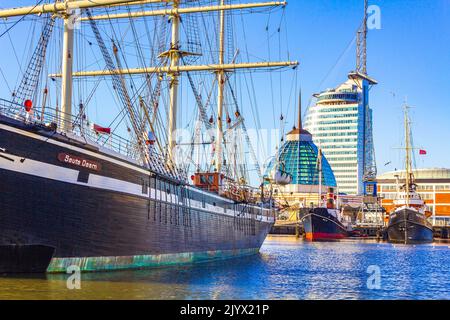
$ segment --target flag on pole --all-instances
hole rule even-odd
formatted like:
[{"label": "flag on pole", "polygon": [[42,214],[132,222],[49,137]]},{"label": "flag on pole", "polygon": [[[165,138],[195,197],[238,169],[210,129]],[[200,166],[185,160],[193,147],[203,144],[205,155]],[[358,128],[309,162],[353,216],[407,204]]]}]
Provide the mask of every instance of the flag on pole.
[{"label": "flag on pole", "polygon": [[102,127],[96,124],[94,124],[94,130],[96,133],[105,134],[111,134],[111,128],[108,128]]},{"label": "flag on pole", "polygon": [[145,144],[153,146],[156,141],[156,137],[154,133],[150,131],[149,133],[148,131],[148,139],[147,139]]},{"label": "flag on pole", "polygon": [[420,149],[419,152],[420,155],[426,155],[427,154],[426,150],[422,149]]}]

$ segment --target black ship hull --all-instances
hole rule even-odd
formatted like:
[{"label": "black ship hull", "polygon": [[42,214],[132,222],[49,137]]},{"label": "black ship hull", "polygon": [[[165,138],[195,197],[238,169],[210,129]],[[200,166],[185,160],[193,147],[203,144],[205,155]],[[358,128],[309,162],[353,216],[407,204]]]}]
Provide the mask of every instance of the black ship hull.
[{"label": "black ship hull", "polygon": [[337,218],[330,214],[326,208],[314,208],[310,209],[305,209],[301,214],[301,218],[305,232],[305,239],[309,241],[334,241],[348,237],[348,232],[344,226]]},{"label": "black ship hull", "polygon": [[[227,258],[257,253],[274,222],[271,210],[260,206],[235,202],[150,172],[118,155],[108,154],[99,149],[53,132],[47,132],[38,127],[21,123],[0,115],[0,260],[0,272],[65,272],[68,267],[74,265],[85,271],[110,270],[151,267]],[[40,262],[37,267],[24,256],[28,252],[37,255]],[[14,250],[18,245],[29,250]],[[53,248],[51,252],[41,248]]]},{"label": "black ship hull", "polygon": [[433,240],[433,231],[432,227],[424,215],[414,210],[409,209],[405,209],[399,210],[392,214],[391,214],[389,223],[387,228],[388,240],[389,242],[396,243],[412,244],[431,243]]},{"label": "black ship hull", "polygon": [[54,253],[55,248],[42,245],[22,245],[10,244],[8,245],[0,245],[0,273],[44,273],[49,265]]}]

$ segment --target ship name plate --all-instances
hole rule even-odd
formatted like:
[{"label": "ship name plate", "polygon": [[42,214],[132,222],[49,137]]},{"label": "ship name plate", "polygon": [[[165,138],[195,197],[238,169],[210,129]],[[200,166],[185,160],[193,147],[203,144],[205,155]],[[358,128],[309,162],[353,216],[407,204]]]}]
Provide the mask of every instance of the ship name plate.
[{"label": "ship name plate", "polygon": [[76,166],[82,167],[88,169],[96,171],[100,171],[101,169],[101,164],[92,160],[84,159],[80,157],[65,153],[59,153],[58,156],[58,160],[61,162]]}]

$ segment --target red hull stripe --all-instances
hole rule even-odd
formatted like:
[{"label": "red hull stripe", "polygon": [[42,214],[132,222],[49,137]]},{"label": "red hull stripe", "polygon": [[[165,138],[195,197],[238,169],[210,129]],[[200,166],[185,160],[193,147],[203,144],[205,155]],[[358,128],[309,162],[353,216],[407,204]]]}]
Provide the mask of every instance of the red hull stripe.
[{"label": "red hull stripe", "polygon": [[345,238],[345,235],[340,233],[328,233],[314,232],[312,233],[306,233],[306,239],[308,240],[312,240],[331,239],[341,239]]}]

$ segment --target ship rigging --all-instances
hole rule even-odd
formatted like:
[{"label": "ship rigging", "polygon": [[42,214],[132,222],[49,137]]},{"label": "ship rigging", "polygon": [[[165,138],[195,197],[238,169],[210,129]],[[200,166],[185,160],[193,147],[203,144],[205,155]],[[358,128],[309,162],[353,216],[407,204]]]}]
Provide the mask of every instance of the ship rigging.
[{"label": "ship rigging", "polygon": [[[61,272],[71,265],[77,265],[84,271],[126,269],[225,258],[257,252],[274,222],[274,208],[269,194],[251,188],[243,174],[246,164],[236,160],[245,145],[259,170],[258,160],[251,143],[232,77],[239,71],[261,70],[270,72],[278,68],[297,67],[297,61],[271,61],[241,62],[238,49],[234,50],[229,11],[285,9],[286,2],[240,3],[201,1],[66,0],[18,8],[0,10],[0,18],[20,17],[14,24],[30,20],[42,28],[37,44],[30,54],[22,79],[10,98],[0,100],[0,144],[2,148],[0,194],[2,230],[0,240],[0,250],[12,258],[0,264],[2,272]],[[192,98],[197,113],[186,112],[187,117],[198,121],[190,137],[200,138],[198,144],[213,146],[206,168],[181,152],[178,131],[182,130],[181,109]],[[102,105],[101,122],[91,121],[93,103]],[[18,198],[22,188],[33,190],[25,203]],[[51,49],[49,45],[53,33],[57,33],[62,41]],[[191,161],[197,170],[192,176],[193,184],[189,184],[187,177]],[[212,112],[214,92],[216,95],[216,110]],[[186,79],[190,94],[182,90]],[[129,140],[119,137],[125,133],[131,136]],[[199,22],[203,23],[204,33],[200,32]],[[109,126],[97,124],[110,120]],[[61,64],[55,63],[59,52]],[[240,135],[234,132],[237,127],[242,131]],[[208,140],[202,141],[205,130]],[[235,134],[240,140],[230,139]]]}]

